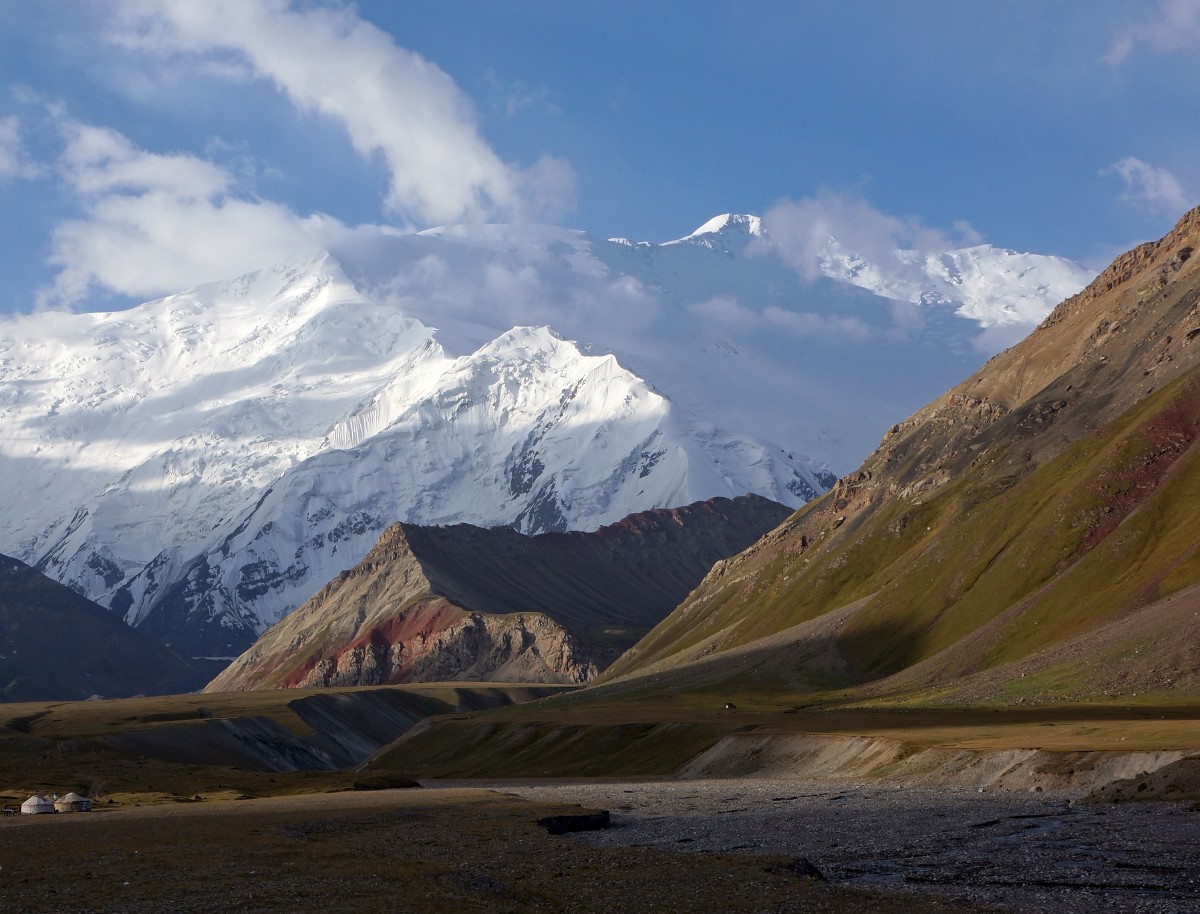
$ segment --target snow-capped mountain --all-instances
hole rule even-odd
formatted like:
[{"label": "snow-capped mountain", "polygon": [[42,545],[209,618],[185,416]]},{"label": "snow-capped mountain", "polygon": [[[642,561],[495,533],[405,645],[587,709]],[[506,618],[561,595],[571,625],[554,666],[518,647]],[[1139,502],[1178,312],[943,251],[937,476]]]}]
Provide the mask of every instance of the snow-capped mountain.
[{"label": "snow-capped mountain", "polygon": [[980,328],[1046,310],[1087,281],[1083,268],[1055,259],[974,247],[928,259],[925,286],[906,268],[869,264],[831,245],[824,277],[806,279],[788,264],[756,217],[722,216],[676,242],[660,245],[610,240],[548,226],[460,226],[410,235],[361,233],[350,246],[115,313],[43,313],[0,322],[0,472],[10,481],[0,528],[0,551],[15,555],[193,654],[229,656],[363,555],[392,521],[513,526],[524,532],[596,528],[640,510],[754,492],[794,506],[816,495],[872,448],[888,424],[934,396],[982,362]]}]

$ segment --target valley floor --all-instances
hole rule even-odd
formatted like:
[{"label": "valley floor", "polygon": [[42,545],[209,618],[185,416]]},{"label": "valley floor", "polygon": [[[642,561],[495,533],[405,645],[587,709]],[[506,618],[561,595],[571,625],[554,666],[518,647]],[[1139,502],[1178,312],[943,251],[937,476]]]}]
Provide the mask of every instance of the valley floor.
[{"label": "valley floor", "polygon": [[748,853],[684,854],[673,848],[586,844],[567,836],[552,836],[535,823],[539,817],[579,810],[556,802],[523,800],[507,792],[451,788],[392,790],[115,807],[90,813],[0,818],[0,908],[7,914],[109,914],[192,914],[233,911],[337,914],[376,911],[468,914],[534,912],[647,912],[775,914],[966,914],[984,910],[955,900],[938,901],[821,882],[798,874],[788,856]]},{"label": "valley floor", "polygon": [[721,854],[783,855],[811,861],[836,886],[885,887],[903,897],[978,903],[1021,914],[1093,914],[1110,911],[1125,914],[1186,914],[1200,909],[1200,812],[1186,805],[1160,803],[1082,804],[1065,794],[989,792],[960,788],[905,788],[789,780],[725,780],[630,782],[511,782],[489,785],[540,803],[574,803],[611,810],[613,828],[578,834],[573,839],[595,848],[634,847],[702,856]]},{"label": "valley floor", "polygon": [[[122,912],[187,914],[191,912],[540,912],[804,912],[808,914],[1005,911],[1023,914],[1180,914],[1200,910],[1200,812],[1184,804],[1082,804],[1065,794],[892,787],[778,779],[521,781],[427,784],[424,789],[360,791],[103,807],[91,813],[0,819],[0,891],[4,911],[25,914]],[[535,823],[542,817],[581,809],[609,809],[613,828],[553,837]],[[816,866],[829,882],[804,877],[802,860]]]}]

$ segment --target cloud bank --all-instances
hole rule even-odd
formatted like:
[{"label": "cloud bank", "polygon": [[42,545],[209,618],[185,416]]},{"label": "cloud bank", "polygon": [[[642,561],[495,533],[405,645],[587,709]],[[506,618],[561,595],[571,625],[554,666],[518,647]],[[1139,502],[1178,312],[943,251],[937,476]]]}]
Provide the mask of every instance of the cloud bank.
[{"label": "cloud bank", "polygon": [[342,126],[360,156],[385,163],[390,177],[386,203],[392,213],[427,224],[492,220],[509,221],[559,217],[572,202],[574,175],[568,163],[545,155],[526,169],[503,162],[480,135],[470,101],[445,72],[421,56],[398,46],[388,34],[360,18],[354,8],[344,5],[295,7],[283,0],[123,0],[112,39],[133,50],[163,57],[189,56],[210,67],[220,67],[236,78],[244,71],[273,83],[298,109],[326,116]]},{"label": "cloud bank", "polygon": [[[329,119],[341,128],[364,161],[383,163],[389,179],[381,214],[406,227],[480,221],[520,221],[561,216],[573,200],[574,174],[566,162],[546,156],[524,169],[502,161],[479,133],[471,104],[449,75],[422,57],[403,48],[343,2],[296,6],[285,0],[117,0],[106,39],[128,52],[128,62],[148,72],[203,73],[236,87],[250,80],[268,80],[295,109]],[[197,154],[144,150],[117,130],[76,120],[52,103],[43,104],[62,144],[51,168],[79,209],[79,216],[59,224],[52,233],[49,263],[58,270],[52,282],[38,292],[37,307],[76,307],[98,292],[143,299],[260,268],[281,259],[333,247],[355,229],[324,212],[305,215],[248,191],[233,171]],[[0,119],[0,179],[33,174],[23,154],[17,120]]]}]

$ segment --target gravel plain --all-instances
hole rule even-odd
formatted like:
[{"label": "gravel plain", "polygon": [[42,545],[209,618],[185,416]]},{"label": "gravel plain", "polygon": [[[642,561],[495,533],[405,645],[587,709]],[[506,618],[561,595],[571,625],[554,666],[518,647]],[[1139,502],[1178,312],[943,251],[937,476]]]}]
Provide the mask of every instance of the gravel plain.
[{"label": "gravel plain", "polygon": [[404,914],[792,914],[985,914],[980,906],[823,883],[796,869],[792,858],[749,854],[680,854],[672,847],[591,846],[538,825],[543,817],[576,813],[577,807],[531,802],[501,791],[450,789],[442,790],[381,790],[107,807],[85,814],[22,816],[0,819],[0,911],[4,914]]},{"label": "gravel plain", "polygon": [[612,828],[569,836],[592,846],[646,847],[695,854],[778,854],[808,859],[831,883],[955,898],[1022,914],[1091,914],[1105,911],[1126,914],[1193,914],[1200,911],[1200,813],[1185,805],[1164,803],[1082,804],[1064,794],[909,788],[777,780],[729,780],[606,782],[494,782],[484,785],[539,802],[577,804],[611,811]]}]

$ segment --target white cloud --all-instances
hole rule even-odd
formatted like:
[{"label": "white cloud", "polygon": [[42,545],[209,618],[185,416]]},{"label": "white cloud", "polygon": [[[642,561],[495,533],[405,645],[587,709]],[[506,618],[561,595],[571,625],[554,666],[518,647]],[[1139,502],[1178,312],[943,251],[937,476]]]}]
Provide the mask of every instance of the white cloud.
[{"label": "white cloud", "polygon": [[703,321],[721,325],[727,329],[751,333],[767,330],[773,332],[782,331],[795,338],[804,339],[815,337],[844,337],[860,342],[873,336],[873,330],[866,322],[856,317],[833,314],[821,314],[805,311],[793,311],[772,305],[759,312],[748,307],[732,296],[719,295],[705,301],[688,306],[688,310]]},{"label": "white cloud", "polygon": [[1116,37],[1106,57],[1108,62],[1115,65],[1124,62],[1140,44],[1155,52],[1166,53],[1189,50],[1200,50],[1200,0],[1161,0],[1152,12],[1142,21],[1129,27]]},{"label": "white cloud", "polygon": [[22,142],[20,124],[16,116],[0,118],[0,181],[15,178],[31,179],[41,175],[41,168],[31,161]]},{"label": "white cloud", "polygon": [[326,248],[352,229],[325,215],[302,217],[280,204],[238,198],[233,192],[233,176],[212,163],[184,153],[160,154],[143,151],[115,130],[60,120],[65,146],[59,165],[61,179],[80,201],[84,215],[56,226],[49,262],[59,270],[52,284],[39,292],[39,307],[68,307],[82,303],[96,287],[127,296],[149,298],[202,282],[238,275],[283,259]]},{"label": "white cloud", "polygon": [[124,0],[114,39],[125,46],[167,57],[190,55],[205,67],[224,66],[237,78],[244,63],[259,77],[268,79],[301,110],[320,113],[340,123],[362,157],[382,159],[391,174],[386,204],[397,214],[420,221],[439,223],[496,219],[556,218],[570,205],[574,178],[568,163],[545,156],[525,170],[502,161],[479,134],[471,104],[449,75],[422,57],[397,45],[388,34],[360,18],[354,8],[339,3],[295,9],[285,0]]},{"label": "white cloud", "polygon": [[451,321],[490,328],[489,338],[510,327],[548,324],[568,337],[589,338],[598,322],[610,327],[641,328],[659,317],[660,301],[637,278],[618,274],[602,281],[562,282],[552,269],[543,271],[540,264],[523,253],[515,262],[502,253],[455,263],[437,255],[428,255],[415,262],[412,267],[389,276],[385,284],[368,289],[377,299],[395,304],[398,308],[427,317],[442,332]]},{"label": "white cloud", "polygon": [[1167,169],[1154,166],[1133,156],[1127,156],[1102,170],[1101,174],[1115,174],[1120,177],[1124,185],[1122,199],[1156,212],[1163,212],[1169,215],[1177,215],[1188,208],[1190,201],[1181,181]]},{"label": "white cloud", "polygon": [[925,279],[917,261],[900,261],[896,253],[903,250],[934,253],[982,242],[981,236],[966,222],[955,222],[958,238],[952,238],[911,218],[896,217],[877,210],[858,194],[821,190],[815,196],[796,201],[787,200],[776,205],[763,215],[763,225],[776,243],[780,254],[810,280],[822,275],[822,261],[828,255],[831,240],[835,240],[840,250],[874,264],[889,264],[889,275],[900,276],[910,272],[913,280]]},{"label": "white cloud", "polygon": [[165,193],[189,200],[200,200],[228,191],[230,177],[217,166],[188,154],[153,154],[138,149],[125,137],[113,129],[64,120],[61,125],[67,141],[61,163],[63,173],[73,191],[80,195]]}]

